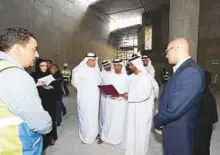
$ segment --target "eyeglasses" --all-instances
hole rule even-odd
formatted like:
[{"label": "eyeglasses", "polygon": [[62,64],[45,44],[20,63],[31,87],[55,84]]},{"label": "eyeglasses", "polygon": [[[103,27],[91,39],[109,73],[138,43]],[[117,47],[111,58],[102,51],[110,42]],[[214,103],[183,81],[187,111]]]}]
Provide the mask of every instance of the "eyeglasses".
[{"label": "eyeglasses", "polygon": [[171,47],[165,50],[166,55],[170,50],[174,49],[174,47]]}]

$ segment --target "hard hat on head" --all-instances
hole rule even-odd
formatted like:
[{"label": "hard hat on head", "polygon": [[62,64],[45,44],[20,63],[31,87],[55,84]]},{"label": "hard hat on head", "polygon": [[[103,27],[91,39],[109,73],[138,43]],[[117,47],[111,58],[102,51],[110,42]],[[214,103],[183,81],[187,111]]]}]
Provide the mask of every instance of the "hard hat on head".
[{"label": "hard hat on head", "polygon": [[65,67],[68,67],[68,64],[66,63],[65,62],[63,66]]}]

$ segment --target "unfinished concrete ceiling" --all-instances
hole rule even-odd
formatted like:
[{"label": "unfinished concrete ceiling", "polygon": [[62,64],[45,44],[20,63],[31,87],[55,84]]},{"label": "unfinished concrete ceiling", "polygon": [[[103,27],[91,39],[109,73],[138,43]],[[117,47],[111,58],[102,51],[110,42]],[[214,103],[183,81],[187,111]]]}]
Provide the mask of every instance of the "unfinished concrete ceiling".
[{"label": "unfinished concrete ceiling", "polygon": [[148,12],[148,11],[163,7],[164,4],[169,4],[169,0],[98,0],[89,7],[97,12],[104,14],[109,20],[110,22],[110,31],[114,31],[123,28],[130,27],[130,26],[142,24],[142,15],[144,12]]},{"label": "unfinished concrete ceiling", "polygon": [[165,4],[169,4],[169,0],[99,0],[91,6],[92,9],[96,9],[95,10],[104,14],[113,20],[117,20],[117,18],[122,18],[120,17],[126,18],[130,18],[134,16],[138,16],[142,14],[143,12],[158,8]]}]

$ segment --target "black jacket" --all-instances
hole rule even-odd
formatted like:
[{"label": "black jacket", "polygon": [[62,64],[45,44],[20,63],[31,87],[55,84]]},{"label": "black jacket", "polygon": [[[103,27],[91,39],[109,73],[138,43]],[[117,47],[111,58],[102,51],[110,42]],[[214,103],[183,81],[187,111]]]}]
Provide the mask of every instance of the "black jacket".
[{"label": "black jacket", "polygon": [[[39,95],[41,99],[42,105],[44,109],[44,110],[48,111],[51,117],[55,117],[56,113],[56,100],[55,95],[56,97],[55,90],[56,89],[49,89],[49,90],[44,88],[43,86],[38,86],[40,87],[37,87],[39,94]],[[41,62],[46,62],[46,61],[42,59],[38,59],[36,63],[35,72],[31,73],[31,75],[37,84],[38,79],[46,76],[50,74],[49,72],[44,72],[46,73],[41,72],[40,67],[39,67]]]},{"label": "black jacket", "polygon": [[63,94],[64,96],[63,88],[62,90],[63,82],[64,81],[61,73],[60,72],[59,70],[56,74],[53,74],[53,76],[56,80],[50,84],[53,86],[54,86],[55,90],[56,98],[58,101],[62,96]]},{"label": "black jacket", "polygon": [[205,71],[205,83],[206,81],[204,92],[202,99],[201,107],[200,107],[198,115],[199,123],[200,125],[205,124],[209,124],[211,125],[217,122],[218,121],[217,106],[216,100],[209,87],[211,83],[211,73],[207,71]]}]

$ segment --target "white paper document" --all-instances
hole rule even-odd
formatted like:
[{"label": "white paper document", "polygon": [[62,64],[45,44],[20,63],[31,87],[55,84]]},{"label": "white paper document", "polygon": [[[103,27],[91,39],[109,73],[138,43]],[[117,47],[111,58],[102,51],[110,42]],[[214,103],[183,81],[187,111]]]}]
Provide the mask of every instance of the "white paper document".
[{"label": "white paper document", "polygon": [[42,82],[46,85],[48,86],[51,82],[55,81],[55,78],[51,75],[47,75],[49,76],[46,76],[37,80],[39,81],[36,83],[41,83]]}]

